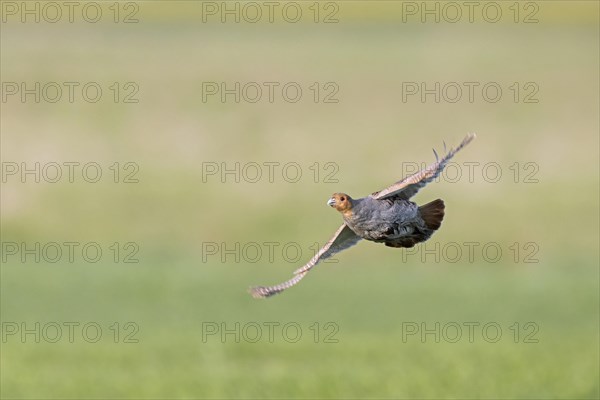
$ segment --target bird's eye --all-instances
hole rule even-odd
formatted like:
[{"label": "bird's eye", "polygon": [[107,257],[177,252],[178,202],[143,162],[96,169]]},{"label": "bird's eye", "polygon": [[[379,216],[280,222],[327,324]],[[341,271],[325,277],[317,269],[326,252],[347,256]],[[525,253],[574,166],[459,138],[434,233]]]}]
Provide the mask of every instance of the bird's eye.
[{"label": "bird's eye", "polygon": [[345,201],[345,197],[342,196],[340,199],[341,201]]}]

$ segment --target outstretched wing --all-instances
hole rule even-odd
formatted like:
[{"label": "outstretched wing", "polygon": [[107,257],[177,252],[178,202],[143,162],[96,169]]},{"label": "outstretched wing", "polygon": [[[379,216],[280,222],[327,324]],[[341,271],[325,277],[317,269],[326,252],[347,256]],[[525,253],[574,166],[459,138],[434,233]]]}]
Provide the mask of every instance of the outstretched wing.
[{"label": "outstretched wing", "polygon": [[315,266],[319,261],[327,259],[331,257],[335,254],[356,244],[362,239],[357,235],[344,223],[335,233],[332,237],[317,253],[308,263],[294,272],[296,275],[306,273]]},{"label": "outstretched wing", "polygon": [[423,170],[403,179],[384,189],[371,195],[374,199],[381,199],[390,198],[407,200],[414,196],[420,189],[438,177],[450,159],[459,151],[474,139],[477,136],[473,133],[466,136],[457,148],[453,149],[451,148],[442,159],[438,159],[437,153],[433,152],[436,156],[436,162],[430,165]]},{"label": "outstretched wing", "polygon": [[335,233],[332,238],[328,241],[308,263],[294,272],[295,276],[291,279],[278,285],[265,287],[263,286],[253,287],[249,289],[250,294],[256,298],[265,298],[277,294],[290,287],[295,285],[320,261],[331,257],[335,254],[358,243],[362,239],[357,235],[344,223]]}]

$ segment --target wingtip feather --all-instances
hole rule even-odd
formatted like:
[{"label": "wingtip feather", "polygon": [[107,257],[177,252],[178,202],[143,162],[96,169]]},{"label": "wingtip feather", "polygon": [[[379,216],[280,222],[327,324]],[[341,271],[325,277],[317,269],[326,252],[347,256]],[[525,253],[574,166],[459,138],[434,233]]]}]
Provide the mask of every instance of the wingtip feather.
[{"label": "wingtip feather", "polygon": [[464,142],[468,143],[477,138],[477,134],[473,132],[470,133],[469,132],[463,141]]},{"label": "wingtip feather", "polygon": [[253,298],[258,299],[267,298],[275,294],[279,293],[279,291],[272,291],[267,287],[260,286],[257,286],[253,287],[249,287],[248,292]]}]

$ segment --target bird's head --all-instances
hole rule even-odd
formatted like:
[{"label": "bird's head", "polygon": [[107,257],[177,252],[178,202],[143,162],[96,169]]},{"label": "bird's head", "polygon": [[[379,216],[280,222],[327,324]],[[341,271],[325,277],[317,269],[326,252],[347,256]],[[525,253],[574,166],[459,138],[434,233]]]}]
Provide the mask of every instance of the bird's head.
[{"label": "bird's head", "polygon": [[328,200],[327,204],[343,214],[350,213],[353,205],[353,199],[348,195],[344,193],[334,193],[330,199]]}]

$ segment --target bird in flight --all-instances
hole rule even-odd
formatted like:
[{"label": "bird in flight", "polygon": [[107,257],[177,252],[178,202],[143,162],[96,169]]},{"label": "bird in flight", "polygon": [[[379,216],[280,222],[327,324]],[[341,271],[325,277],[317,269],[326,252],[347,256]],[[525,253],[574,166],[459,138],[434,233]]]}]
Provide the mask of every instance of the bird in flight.
[{"label": "bird in flight", "polygon": [[295,271],[292,279],[277,285],[250,287],[249,292],[254,298],[267,298],[297,284],[318,262],[330,258],[335,254],[356,244],[362,239],[385,244],[386,246],[398,248],[403,247],[409,248],[418,243],[428,240],[435,231],[440,228],[444,215],[445,204],[442,200],[438,199],[420,207],[409,199],[430,182],[437,178],[452,157],[475,138],[475,134],[468,134],[456,148],[451,148],[441,160],[435,151],[436,162],[424,169],[364,198],[354,199],[344,193],[334,193],[327,203],[341,213],[344,221],[332,237],[307,264]]}]

